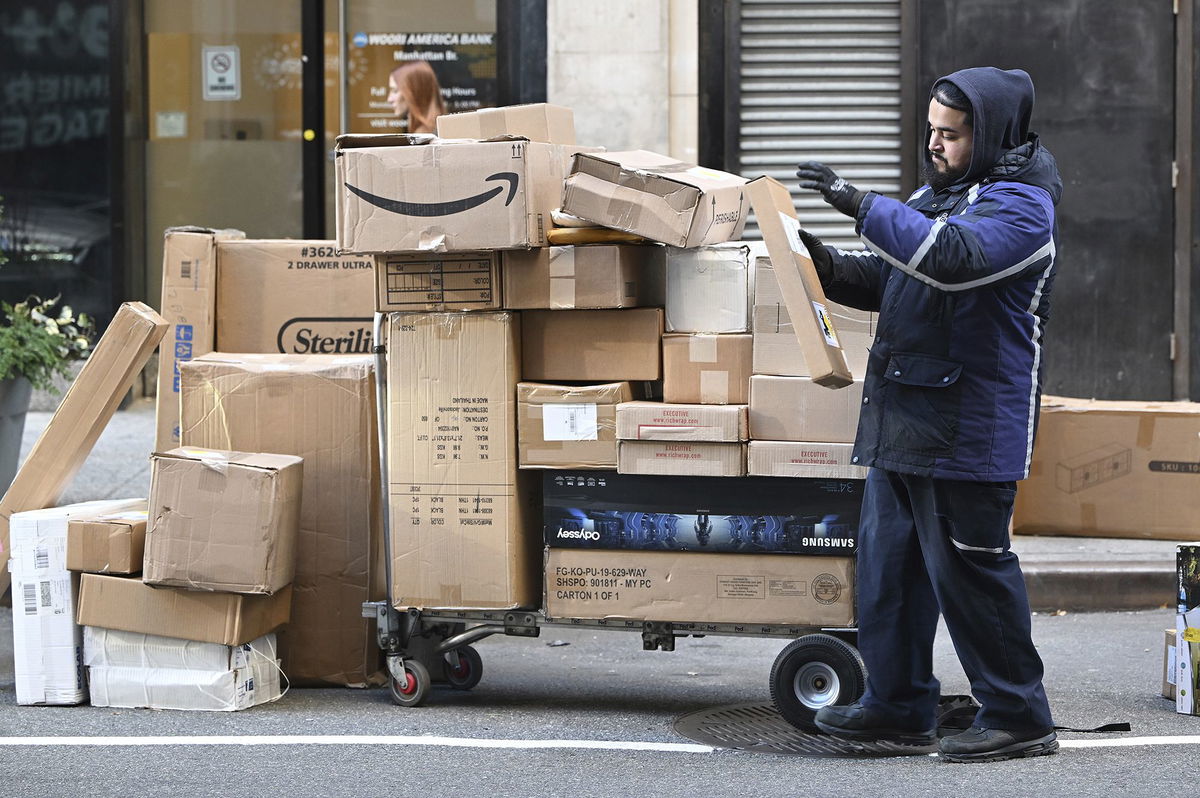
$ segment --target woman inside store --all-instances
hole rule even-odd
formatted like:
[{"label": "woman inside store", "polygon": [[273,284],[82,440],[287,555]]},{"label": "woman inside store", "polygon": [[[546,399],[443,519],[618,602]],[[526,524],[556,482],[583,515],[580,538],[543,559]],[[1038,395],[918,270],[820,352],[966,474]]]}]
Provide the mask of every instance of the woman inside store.
[{"label": "woman inside store", "polygon": [[389,77],[389,89],[388,102],[392,104],[398,117],[407,117],[407,133],[435,133],[435,119],[446,111],[438,80],[431,66],[426,61],[412,61],[393,70]]}]

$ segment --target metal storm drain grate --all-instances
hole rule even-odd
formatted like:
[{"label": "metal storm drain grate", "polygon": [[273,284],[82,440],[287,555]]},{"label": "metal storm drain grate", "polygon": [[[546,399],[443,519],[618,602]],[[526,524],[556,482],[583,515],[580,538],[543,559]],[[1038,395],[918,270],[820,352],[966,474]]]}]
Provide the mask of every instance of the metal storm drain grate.
[{"label": "metal storm drain grate", "polygon": [[814,757],[884,757],[932,753],[937,746],[922,747],[904,746],[887,743],[863,743],[840,740],[830,736],[803,732],[785,721],[772,704],[740,704],[699,711],[679,718],[674,725],[675,732],[696,742],[717,747],[755,752]]}]

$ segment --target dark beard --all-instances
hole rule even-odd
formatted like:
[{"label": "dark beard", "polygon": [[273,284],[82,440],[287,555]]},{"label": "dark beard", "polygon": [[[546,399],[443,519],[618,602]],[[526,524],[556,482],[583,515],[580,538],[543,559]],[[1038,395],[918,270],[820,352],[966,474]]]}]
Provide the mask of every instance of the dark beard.
[{"label": "dark beard", "polygon": [[940,171],[936,168],[934,160],[930,159],[924,162],[922,169],[922,179],[930,186],[934,193],[938,193],[960,181],[965,175],[966,169]]}]

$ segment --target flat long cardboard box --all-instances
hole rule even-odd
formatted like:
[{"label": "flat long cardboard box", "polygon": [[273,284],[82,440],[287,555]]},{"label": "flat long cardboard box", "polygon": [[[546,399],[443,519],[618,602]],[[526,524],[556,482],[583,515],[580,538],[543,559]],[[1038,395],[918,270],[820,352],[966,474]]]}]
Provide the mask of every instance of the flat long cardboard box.
[{"label": "flat long cardboard box", "polygon": [[519,372],[519,321],[514,313],[481,312],[433,314],[390,314],[388,324],[388,503],[393,557],[391,599],[397,607],[489,608],[534,607],[539,591],[538,551],[539,537],[529,506],[535,498],[528,478],[517,471],[515,388]]},{"label": "flat long cardboard box", "polygon": [[751,440],[846,443],[855,441],[864,381],[855,379],[845,390],[831,391],[801,377],[778,377],[754,375],[750,379],[749,426]]},{"label": "flat long cardboard box", "polygon": [[[83,464],[103,430],[168,329],[168,323],[144,303],[123,303],[24,462],[0,503],[0,563],[9,558],[8,539],[9,519],[13,513],[52,506],[57,502]],[[0,568],[0,595],[8,587],[10,579],[8,571]]]},{"label": "flat long cardboard box", "polygon": [[855,621],[854,594],[854,562],[852,558],[644,551],[590,551],[566,549],[546,549],[546,614],[552,618],[586,618],[590,619],[709,623],[755,625],[851,626]]},{"label": "flat long cardboard box", "polygon": [[1193,541],[1200,535],[1200,403],[1172,402],[1099,401],[1047,396],[1042,401],[1040,421],[1028,479],[1019,481],[1013,523],[1016,532],[1045,534],[1167,539]]},{"label": "flat long cardboard box", "polygon": [[744,443],[683,442],[650,440],[652,441],[620,441],[618,456],[618,473],[626,474],[692,475],[718,477],[741,477],[746,475],[746,447]]},{"label": "flat long cardboard box", "polygon": [[511,250],[502,253],[505,308],[513,309],[600,309],[662,305],[664,298],[664,248],[659,246],[609,245],[557,246],[527,250]]},{"label": "flat long cardboard box", "polygon": [[626,440],[736,442],[748,440],[748,417],[746,405],[665,404],[661,402],[635,401],[620,404],[617,408],[617,438]]},{"label": "flat long cardboard box", "polygon": [[67,529],[67,553],[66,566],[69,570],[119,574],[132,574],[140,572],[143,564],[147,514],[145,501],[138,508],[121,512],[71,520]]},{"label": "flat long cardboard box", "polygon": [[237,354],[213,353],[183,365],[182,437],[186,445],[227,450],[272,452],[303,457],[304,465],[291,620],[279,636],[280,652],[290,683],[359,686],[381,683],[380,654],[373,631],[361,614],[362,602],[385,598],[382,514],[373,358],[361,356]]},{"label": "flat long cardboard box", "polygon": [[534,103],[496,108],[488,108],[467,112],[441,115],[436,119],[437,135],[442,138],[490,139],[506,135],[524,137],[531,141],[570,145],[575,143],[575,131],[573,110],[567,107],[545,103]]},{"label": "flat long cardboard box", "polygon": [[839,388],[850,384],[853,380],[825,295],[808,252],[799,236],[799,226],[789,190],[773,178],[761,177],[748,183],[747,190],[760,230],[766,243],[777,281],[800,344],[813,382],[831,388]]},{"label": "flat long cardboard box", "polygon": [[656,307],[616,310],[530,311],[522,313],[522,379],[530,381],[567,381],[598,382],[656,380],[661,377],[661,339],[663,327],[662,310]]},{"label": "flat long cardboard box", "polygon": [[595,385],[571,386],[537,383],[519,383],[517,387],[519,464],[521,468],[585,468],[614,469],[617,463],[616,411],[619,403],[628,401],[633,394],[628,382],[618,382]]},{"label": "flat long cardboard box", "polygon": [[388,253],[375,255],[375,309],[381,312],[397,312],[499,309],[502,305],[498,252],[477,251],[449,253]]},{"label": "flat long cardboard box", "polygon": [[95,626],[154,635],[236,646],[247,643],[272,631],[288,621],[292,596],[290,585],[272,595],[251,595],[153,587],[136,578],[84,573],[80,579],[80,593],[76,619],[79,626]]},{"label": "flat long cardboard box", "polygon": [[607,153],[581,153],[576,155],[564,184],[562,206],[565,212],[607,227],[618,229],[678,247],[692,247],[723,242],[740,237],[749,207],[744,191],[745,179],[739,176],[681,162],[667,156],[643,150]]},{"label": "flat long cardboard box", "polygon": [[667,403],[698,404],[746,404],[749,400],[749,379],[751,375],[753,337],[747,334],[667,334],[662,337],[663,357],[663,398]]},{"label": "flat long cardboard box", "polygon": [[852,463],[853,443],[770,441],[755,440],[748,443],[747,470],[750,475],[786,477],[865,479],[868,469]]}]

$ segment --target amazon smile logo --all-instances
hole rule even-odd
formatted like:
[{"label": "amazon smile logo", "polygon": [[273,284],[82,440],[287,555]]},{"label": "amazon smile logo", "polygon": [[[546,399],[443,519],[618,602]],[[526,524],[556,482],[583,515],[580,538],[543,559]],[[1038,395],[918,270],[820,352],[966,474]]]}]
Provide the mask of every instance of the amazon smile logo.
[{"label": "amazon smile logo", "polygon": [[[447,202],[431,203],[410,202],[382,197],[365,191],[352,185],[346,184],[347,190],[371,205],[400,215],[418,217],[433,217],[453,215],[473,209],[504,193],[506,188],[502,185],[497,185],[472,196]],[[507,181],[507,195],[504,201],[506,207],[514,200],[520,178],[516,172],[498,172],[486,178],[484,182]]]}]

